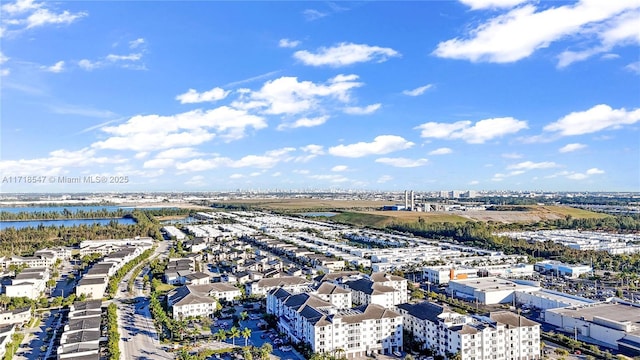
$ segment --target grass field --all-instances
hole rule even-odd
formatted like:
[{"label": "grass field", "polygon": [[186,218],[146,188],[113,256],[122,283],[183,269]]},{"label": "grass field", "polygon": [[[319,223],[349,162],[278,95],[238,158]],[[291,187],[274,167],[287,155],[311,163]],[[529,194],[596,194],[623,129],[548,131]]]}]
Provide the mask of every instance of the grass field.
[{"label": "grass field", "polygon": [[524,211],[483,211],[429,212],[381,211],[382,206],[395,204],[393,201],[339,200],[327,200],[303,198],[299,199],[245,199],[222,201],[217,202],[224,204],[247,205],[257,209],[276,210],[287,212],[306,211],[337,211],[342,213],[331,218],[330,220],[362,226],[382,227],[394,223],[404,223],[417,221],[421,217],[427,223],[441,222],[490,221],[505,223],[518,222],[526,223],[564,218],[569,215],[575,218],[600,218],[610,216],[608,215],[565,206],[541,206],[537,205],[521,206],[528,209]]},{"label": "grass field", "polygon": [[175,287],[175,286],[168,284],[162,283],[157,285],[156,291],[159,293],[163,293],[162,294],[170,291],[174,289]]},{"label": "grass field", "polygon": [[216,201],[216,203],[225,204],[246,205],[258,208],[262,208],[272,210],[281,210],[290,211],[314,209],[315,210],[337,210],[360,209],[370,208],[371,209],[381,209],[383,206],[395,204],[393,201],[377,201],[355,200],[329,200],[300,198],[302,199],[244,199],[221,201]]}]

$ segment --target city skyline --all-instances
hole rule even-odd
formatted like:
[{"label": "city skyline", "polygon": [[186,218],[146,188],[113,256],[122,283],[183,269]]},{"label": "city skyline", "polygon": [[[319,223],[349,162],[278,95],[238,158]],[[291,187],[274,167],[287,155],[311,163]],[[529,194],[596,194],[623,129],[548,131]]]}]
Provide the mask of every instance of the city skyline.
[{"label": "city skyline", "polygon": [[[205,191],[249,189],[459,190],[640,191],[640,145],[638,133],[640,118],[640,64],[638,60],[640,1],[608,2],[589,0],[557,3],[520,0],[470,0],[435,2],[186,2],[44,2],[22,0],[2,4],[0,68],[2,99],[0,170],[2,192]],[[80,179],[69,184],[60,178]]]}]

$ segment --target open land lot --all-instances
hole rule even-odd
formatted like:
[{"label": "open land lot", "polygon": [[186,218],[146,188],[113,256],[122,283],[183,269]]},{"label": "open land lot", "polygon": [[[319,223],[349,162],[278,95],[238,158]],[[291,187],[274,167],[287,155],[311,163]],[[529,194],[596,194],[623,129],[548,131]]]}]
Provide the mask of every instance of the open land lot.
[{"label": "open land lot", "polygon": [[339,222],[343,222],[365,226],[384,226],[394,223],[413,222],[421,218],[426,222],[442,222],[489,221],[505,223],[520,222],[535,222],[545,220],[551,220],[564,218],[568,216],[575,218],[602,218],[610,215],[564,206],[544,206],[540,205],[518,206],[527,210],[515,211],[508,210],[494,211],[473,210],[467,211],[433,212],[381,211],[383,205],[392,205],[393,201],[341,200],[299,199],[240,199],[238,200],[219,201],[220,204],[246,205],[257,209],[276,210],[288,212],[305,211],[334,211],[343,212],[330,219]]}]

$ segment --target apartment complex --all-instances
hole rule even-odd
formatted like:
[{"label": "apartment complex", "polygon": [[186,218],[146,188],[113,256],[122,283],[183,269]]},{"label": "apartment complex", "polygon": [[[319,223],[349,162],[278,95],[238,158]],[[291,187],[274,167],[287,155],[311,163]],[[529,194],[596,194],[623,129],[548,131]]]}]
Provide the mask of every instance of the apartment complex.
[{"label": "apartment complex", "polygon": [[283,332],[294,342],[304,342],[309,344],[314,353],[332,353],[337,350],[344,351],[344,355],[348,358],[370,355],[374,353],[385,354],[390,354],[396,351],[402,351],[403,327],[403,320],[400,314],[376,304],[363,305],[352,308],[339,308],[343,303],[343,298],[339,297],[338,306],[319,297],[314,291],[300,292],[278,288],[270,291],[267,295],[267,312],[277,316],[279,320],[278,327]]},{"label": "apartment complex", "polygon": [[445,306],[428,302],[423,302],[415,304],[404,304],[398,305],[397,309],[404,317],[404,328],[412,333],[415,339],[423,344],[424,349],[431,348],[439,355],[445,356],[459,353],[462,360],[492,360],[496,359],[517,360],[540,359],[540,325],[514,313],[503,311],[490,313],[489,317],[463,315],[451,311]]}]

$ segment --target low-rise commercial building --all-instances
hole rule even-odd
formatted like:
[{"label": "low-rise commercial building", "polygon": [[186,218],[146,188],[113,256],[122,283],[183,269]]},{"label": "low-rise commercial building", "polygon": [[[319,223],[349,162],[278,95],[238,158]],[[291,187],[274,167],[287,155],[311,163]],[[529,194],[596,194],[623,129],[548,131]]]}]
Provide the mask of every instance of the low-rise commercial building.
[{"label": "low-rise commercial building", "polygon": [[617,302],[603,302],[591,304],[544,310],[542,315],[546,323],[556,326],[560,330],[572,335],[583,341],[606,345],[614,349],[620,350],[629,355],[634,356],[640,356],[640,306],[636,304]]},{"label": "low-rise commercial building", "polygon": [[485,305],[505,303],[513,303],[515,300],[515,291],[530,292],[537,291],[542,289],[538,286],[517,283],[512,281],[493,277],[487,277],[485,278],[479,278],[463,280],[449,281],[447,292],[455,296],[471,301],[476,301]]}]

